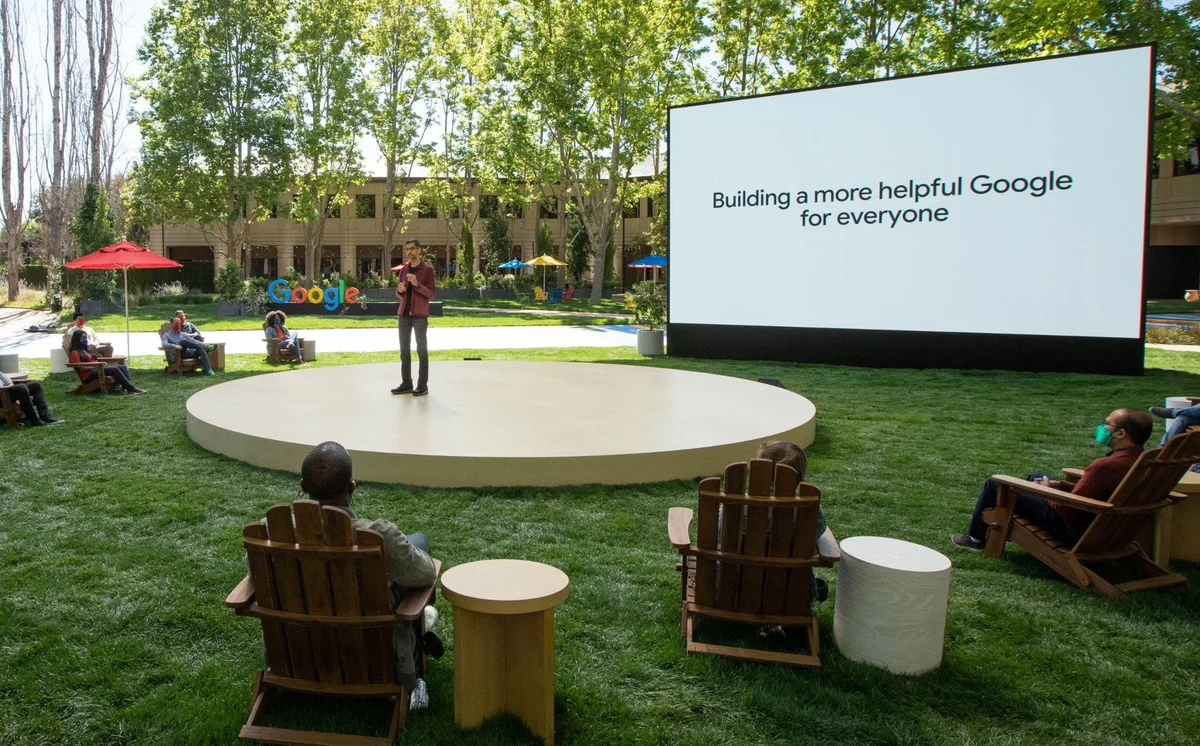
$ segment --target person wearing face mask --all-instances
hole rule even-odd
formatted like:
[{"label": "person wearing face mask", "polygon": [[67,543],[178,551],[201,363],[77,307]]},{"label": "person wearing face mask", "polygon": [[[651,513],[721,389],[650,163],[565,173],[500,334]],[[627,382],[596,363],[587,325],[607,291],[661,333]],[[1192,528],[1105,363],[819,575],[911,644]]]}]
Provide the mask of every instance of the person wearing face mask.
[{"label": "person wearing face mask", "polygon": [[296,363],[303,363],[302,349],[296,333],[289,330],[285,324],[287,315],[280,311],[271,311],[266,316],[264,327],[264,333],[267,339],[279,339],[279,351],[292,350]]},{"label": "person wearing face mask", "polygon": [[[1109,499],[1142,452],[1152,430],[1152,421],[1149,414],[1138,409],[1123,408],[1114,411],[1095,428],[1094,440],[1108,449],[1104,456],[1092,462],[1077,482],[1054,480],[1039,472],[1030,475],[1028,480],[1056,489],[1101,501]],[[1086,529],[1094,516],[1089,513],[1034,496],[1018,495],[1014,514],[1030,520],[1056,538],[1066,541],[1075,541]],[[973,550],[982,550],[986,543],[988,527],[983,518],[984,511],[995,506],[999,483],[989,477],[976,502],[967,532],[952,535],[952,543]]]},{"label": "person wearing face mask", "polygon": [[184,332],[181,318],[177,316],[172,318],[170,327],[164,334],[162,339],[165,345],[174,345],[182,348],[181,353],[189,357],[197,357],[201,362],[205,375],[214,375],[209,358],[206,345],[199,342],[192,336]]},{"label": "person wearing face mask", "polygon": [[72,336],[76,330],[81,330],[85,335],[85,347],[91,354],[102,357],[112,357],[114,348],[110,343],[100,343],[93,329],[87,325],[84,314],[77,312],[74,316],[74,321],[64,332],[62,343],[63,350],[69,353],[71,349]]},{"label": "person wearing face mask", "polygon": [[[103,375],[111,377],[129,394],[142,394],[146,391],[133,385],[128,368],[124,365],[118,365],[106,364],[103,369]],[[94,362],[97,358],[88,351],[84,344],[86,336],[82,330],[76,329],[72,336],[72,343],[69,358],[69,363]],[[81,383],[88,383],[101,373],[94,368],[89,370],[77,369],[76,372],[80,379]]]},{"label": "person wearing face mask", "polygon": [[200,333],[195,325],[187,320],[185,313],[181,310],[177,310],[174,318],[178,318],[181,323],[181,329],[182,333],[188,335],[197,342],[203,342],[204,338]]}]

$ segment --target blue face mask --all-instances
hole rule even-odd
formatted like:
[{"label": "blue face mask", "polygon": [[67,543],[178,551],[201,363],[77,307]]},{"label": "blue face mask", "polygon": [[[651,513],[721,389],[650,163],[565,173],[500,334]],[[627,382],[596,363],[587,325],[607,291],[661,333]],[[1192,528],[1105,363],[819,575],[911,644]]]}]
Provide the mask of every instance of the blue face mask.
[{"label": "blue face mask", "polygon": [[1102,423],[1096,427],[1095,436],[1096,442],[1103,446],[1107,446],[1110,445],[1113,435],[1113,431],[1109,430],[1106,423]]}]

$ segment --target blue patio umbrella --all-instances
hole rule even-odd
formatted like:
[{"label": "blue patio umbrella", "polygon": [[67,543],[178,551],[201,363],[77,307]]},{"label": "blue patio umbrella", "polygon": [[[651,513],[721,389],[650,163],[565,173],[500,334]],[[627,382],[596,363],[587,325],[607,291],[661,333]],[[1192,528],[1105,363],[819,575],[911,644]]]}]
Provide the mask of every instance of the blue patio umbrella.
[{"label": "blue patio umbrella", "polygon": [[514,258],[509,261],[498,266],[498,269],[505,269],[516,270],[525,268],[529,266],[519,259]]},{"label": "blue patio umbrella", "polygon": [[666,267],[668,263],[667,258],[665,255],[651,254],[628,264],[627,267],[632,268],[649,268],[654,270],[653,275],[656,282],[659,268]]}]

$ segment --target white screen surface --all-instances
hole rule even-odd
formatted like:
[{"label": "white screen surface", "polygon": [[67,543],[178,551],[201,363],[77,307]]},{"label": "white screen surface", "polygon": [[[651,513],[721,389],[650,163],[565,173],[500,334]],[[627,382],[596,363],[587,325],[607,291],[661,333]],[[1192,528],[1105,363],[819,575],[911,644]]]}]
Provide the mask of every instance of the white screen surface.
[{"label": "white screen surface", "polygon": [[[1136,338],[1141,337],[1142,267],[1145,237],[1151,49],[1139,48],[678,108],[670,111],[670,317],[671,323]],[[900,198],[894,187],[932,183],[943,185],[925,199]],[[975,193],[999,178],[1027,188],[1023,193]],[[1039,176],[1057,187],[1035,198]],[[768,205],[750,206],[753,194]]]}]

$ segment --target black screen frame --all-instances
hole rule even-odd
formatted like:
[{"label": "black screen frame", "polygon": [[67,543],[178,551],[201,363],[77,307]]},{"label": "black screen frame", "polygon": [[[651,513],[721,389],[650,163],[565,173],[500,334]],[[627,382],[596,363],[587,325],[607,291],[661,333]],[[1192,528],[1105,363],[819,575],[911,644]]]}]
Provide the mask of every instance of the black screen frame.
[{"label": "black screen frame", "polygon": [[[1039,372],[1071,372],[1134,375],[1144,374],[1145,338],[1145,269],[1150,239],[1150,224],[1157,48],[1155,42],[904,75],[883,79],[858,81],[669,106],[667,124],[667,153],[670,158],[670,115],[673,110],[837,88],[883,84],[899,80],[1005,66],[1031,64],[1051,60],[1139,49],[1150,50],[1143,240],[1140,268],[1140,332],[1138,338],[848,329],[821,327],[784,327],[674,323],[670,321],[671,273],[667,272],[667,355],[678,357],[713,359],[762,360],[860,366],[864,367],[994,369]],[[671,231],[671,190],[668,176],[666,195],[668,238]]]}]

